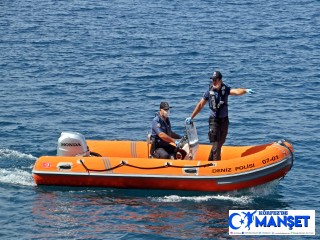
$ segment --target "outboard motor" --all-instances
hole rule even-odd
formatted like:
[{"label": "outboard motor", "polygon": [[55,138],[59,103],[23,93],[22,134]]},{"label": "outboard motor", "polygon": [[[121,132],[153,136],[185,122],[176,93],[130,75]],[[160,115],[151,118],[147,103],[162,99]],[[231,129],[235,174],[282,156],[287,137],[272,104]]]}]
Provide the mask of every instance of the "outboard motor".
[{"label": "outboard motor", "polygon": [[89,156],[90,152],[87,146],[85,138],[82,134],[75,132],[62,132],[61,135],[58,140],[57,152],[57,156]]}]

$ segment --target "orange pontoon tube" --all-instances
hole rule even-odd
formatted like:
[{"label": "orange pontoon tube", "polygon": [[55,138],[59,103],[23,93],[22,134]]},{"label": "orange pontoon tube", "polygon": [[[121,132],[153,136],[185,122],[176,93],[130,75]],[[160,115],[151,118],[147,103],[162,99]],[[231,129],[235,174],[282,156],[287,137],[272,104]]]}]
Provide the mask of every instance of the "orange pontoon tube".
[{"label": "orange pontoon tube", "polygon": [[[163,159],[149,158],[149,143],[141,141],[113,141],[91,140],[85,141],[81,134],[75,133],[68,134],[79,134],[74,138],[67,137],[66,142],[59,144],[63,147],[70,148],[83,148],[83,151],[75,156],[69,151],[58,151],[58,156],[43,156],[37,159],[33,169],[33,176],[36,184],[43,185],[120,188],[155,189],[201,191],[209,191],[214,192],[238,190],[263,184],[274,180],[283,178],[291,169],[294,160],[292,144],[282,141],[252,146],[223,146],[222,151],[222,159],[218,161],[207,161],[211,149],[210,145],[198,144],[198,137],[188,133],[189,140],[186,146],[190,147],[185,160]],[[80,142],[73,141],[79,136]],[[94,152],[93,156],[89,155]]]}]

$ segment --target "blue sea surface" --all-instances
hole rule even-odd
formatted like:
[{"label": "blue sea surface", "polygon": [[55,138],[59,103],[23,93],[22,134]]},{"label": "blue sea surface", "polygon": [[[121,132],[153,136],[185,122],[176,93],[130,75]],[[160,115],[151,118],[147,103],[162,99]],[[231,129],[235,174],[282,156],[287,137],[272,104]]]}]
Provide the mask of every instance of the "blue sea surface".
[{"label": "blue sea surface", "polygon": [[[320,222],[319,138],[320,102],[320,0],[253,1],[239,0],[218,1],[164,0],[153,1],[141,0],[66,0],[1,0],[0,5],[0,191],[0,239],[230,239],[228,232],[228,211],[234,209],[299,209],[316,210],[316,232]],[[75,131],[84,134],[87,139],[116,139],[145,140],[153,117],[161,101],[168,101],[173,107],[170,116],[174,132],[183,133],[184,119],[189,116],[211,81],[209,77],[215,69],[222,72],[224,82],[234,88],[252,88],[255,94],[229,98],[230,127],[226,145],[243,145],[260,144],[285,139],[292,141],[296,156],[293,168],[283,180],[246,190],[224,193],[211,193],[92,188],[40,187],[35,185],[31,172],[36,159],[43,155],[55,155],[57,140],[62,131]],[[208,143],[207,135],[209,110],[206,106],[195,119],[201,143]]]}]

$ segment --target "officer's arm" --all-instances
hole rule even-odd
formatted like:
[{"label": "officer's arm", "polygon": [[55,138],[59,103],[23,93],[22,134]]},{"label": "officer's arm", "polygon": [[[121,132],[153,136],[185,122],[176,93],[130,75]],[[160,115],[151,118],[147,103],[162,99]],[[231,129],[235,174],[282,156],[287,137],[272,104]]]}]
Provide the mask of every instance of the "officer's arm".
[{"label": "officer's arm", "polygon": [[171,137],[175,139],[179,139],[183,137],[178,134],[172,131],[171,133]]},{"label": "officer's arm", "polygon": [[247,89],[239,88],[235,88],[237,89],[231,89],[230,91],[230,95],[235,95],[239,96],[244,94],[247,93]]},{"label": "officer's arm", "polygon": [[164,132],[160,132],[158,135],[161,139],[167,142],[172,143],[170,142],[175,143],[175,139],[171,137],[165,133]]},{"label": "officer's arm", "polygon": [[208,101],[202,98],[198,103],[195,108],[190,117],[191,117],[192,120],[199,112],[200,112],[207,102]]}]

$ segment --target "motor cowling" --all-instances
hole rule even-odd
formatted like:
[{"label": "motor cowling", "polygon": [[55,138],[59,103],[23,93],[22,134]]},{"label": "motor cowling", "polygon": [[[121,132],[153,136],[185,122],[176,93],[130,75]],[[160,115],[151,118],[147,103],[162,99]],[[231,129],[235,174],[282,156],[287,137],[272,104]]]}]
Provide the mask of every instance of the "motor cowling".
[{"label": "motor cowling", "polygon": [[57,156],[89,156],[90,152],[86,143],[85,137],[81,134],[76,132],[62,132],[58,140],[57,152]]}]

